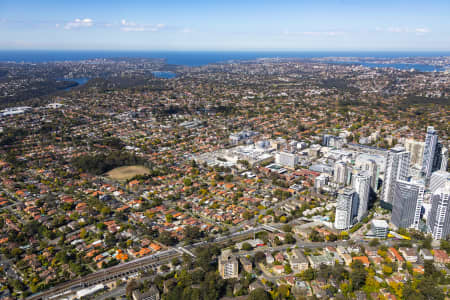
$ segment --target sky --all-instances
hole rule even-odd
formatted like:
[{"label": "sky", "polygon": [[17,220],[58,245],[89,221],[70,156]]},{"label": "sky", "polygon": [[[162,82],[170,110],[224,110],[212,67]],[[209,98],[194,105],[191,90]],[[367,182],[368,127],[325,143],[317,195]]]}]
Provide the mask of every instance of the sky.
[{"label": "sky", "polygon": [[76,50],[224,50],[238,51],[255,50],[310,50],[425,51],[450,51],[450,0],[298,0],[294,1],[272,0],[218,0],[167,0],[157,1],[149,0],[127,1],[103,0],[0,0],[0,50],[30,49]]}]

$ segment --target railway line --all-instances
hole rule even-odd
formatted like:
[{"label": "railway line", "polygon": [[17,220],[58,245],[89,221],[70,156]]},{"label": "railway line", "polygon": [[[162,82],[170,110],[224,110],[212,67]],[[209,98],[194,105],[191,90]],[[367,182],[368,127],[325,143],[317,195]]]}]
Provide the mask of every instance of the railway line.
[{"label": "railway line", "polygon": [[[144,271],[152,269],[156,270],[158,266],[168,262],[177,257],[181,257],[183,253],[194,253],[195,249],[211,243],[222,244],[232,241],[237,241],[246,239],[253,236],[255,233],[267,230],[259,226],[258,228],[247,230],[240,232],[234,233],[230,235],[219,237],[210,242],[204,241],[183,247],[178,247],[177,250],[173,248],[151,255],[140,258],[95,272],[74,280],[69,281],[56,286],[46,291],[31,295],[26,299],[33,300],[38,300],[57,299],[71,293],[77,289],[89,287],[97,284],[109,282],[121,278],[130,276],[140,271]],[[180,248],[184,248],[182,252]]]},{"label": "railway line", "polygon": [[132,275],[140,271],[143,271],[151,269],[155,269],[160,265],[167,262],[176,257],[180,256],[180,253],[172,249],[170,249],[157,254],[148,256],[107,268],[97,272],[89,274],[81,278],[64,283],[63,283],[48,290],[31,296],[27,298],[32,300],[43,299],[57,299],[65,294],[72,293],[75,289],[83,288],[98,284],[107,282]]}]

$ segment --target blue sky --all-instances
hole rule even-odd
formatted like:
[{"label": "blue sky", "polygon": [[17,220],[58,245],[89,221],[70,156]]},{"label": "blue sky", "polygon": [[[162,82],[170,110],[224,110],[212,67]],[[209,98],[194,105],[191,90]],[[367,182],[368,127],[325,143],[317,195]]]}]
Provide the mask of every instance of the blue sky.
[{"label": "blue sky", "polygon": [[247,1],[243,0],[203,1],[181,1],[165,0],[161,1],[69,0],[0,0],[0,49],[62,49],[123,50],[403,50],[419,51],[425,50],[450,51],[450,0],[431,0],[425,1],[407,0],[347,0]]}]

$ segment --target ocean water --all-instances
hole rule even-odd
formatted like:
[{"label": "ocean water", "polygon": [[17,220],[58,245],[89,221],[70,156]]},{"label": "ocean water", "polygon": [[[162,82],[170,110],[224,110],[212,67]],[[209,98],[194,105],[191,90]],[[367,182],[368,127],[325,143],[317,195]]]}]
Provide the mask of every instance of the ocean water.
[{"label": "ocean water", "polygon": [[175,73],[168,71],[155,71],[153,72],[152,72],[155,77],[160,78],[169,79],[173,78],[177,76]]},{"label": "ocean water", "polygon": [[386,63],[382,64],[378,63],[362,62],[331,62],[329,63],[345,64],[352,63],[372,68],[390,68],[403,70],[407,70],[414,69],[423,72],[443,71],[446,69],[445,68],[438,66],[424,64],[408,63],[409,64],[401,63]]},{"label": "ocean water", "polygon": [[[168,64],[195,66],[205,65],[211,63],[224,62],[232,60],[251,60],[261,58],[302,58],[325,57],[367,57],[390,58],[403,57],[426,56],[450,56],[450,52],[397,52],[339,51],[304,51],[300,52],[288,51],[66,51],[22,50],[10,51],[0,50],[0,61],[29,62],[39,63],[39,62],[62,61],[73,61],[98,58],[136,57],[149,58],[164,58]],[[409,69],[413,68],[423,71],[433,71],[442,69],[427,65],[395,64],[391,65],[364,63],[362,64],[371,67],[392,67],[400,69]]]},{"label": "ocean water", "polygon": [[81,78],[77,78],[63,79],[69,81],[73,81],[77,83],[77,85],[73,87],[66,88],[65,90],[68,91],[75,87],[77,87],[81,86],[85,84],[89,81],[89,78],[83,77]]}]

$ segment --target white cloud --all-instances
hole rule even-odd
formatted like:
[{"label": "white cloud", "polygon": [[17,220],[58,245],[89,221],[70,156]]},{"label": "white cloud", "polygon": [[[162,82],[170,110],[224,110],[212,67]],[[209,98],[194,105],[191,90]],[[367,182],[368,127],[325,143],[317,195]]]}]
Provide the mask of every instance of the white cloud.
[{"label": "white cloud", "polygon": [[426,28],[416,28],[416,32],[422,33],[426,33],[430,32],[430,30]]},{"label": "white cloud", "polygon": [[337,36],[345,34],[342,32],[333,31],[329,31],[327,32],[303,32],[304,35],[322,36]]},{"label": "white cloud", "polygon": [[142,32],[147,30],[143,27],[138,27],[136,26],[132,27],[126,26],[128,27],[122,27],[121,30],[125,32]]},{"label": "white cloud", "polygon": [[156,32],[161,30],[165,28],[167,26],[164,24],[149,25],[143,24],[139,24],[122,19],[120,23],[121,25],[121,30],[125,32]]},{"label": "white cloud", "polygon": [[408,32],[408,29],[407,28],[397,27],[388,27],[386,30],[386,31],[396,33]]},{"label": "white cloud", "polygon": [[431,30],[427,28],[423,27],[421,28],[417,28],[415,29],[416,35],[423,35],[431,32]]},{"label": "white cloud", "polygon": [[125,26],[129,26],[131,27],[136,26],[138,25],[134,22],[131,22],[124,19],[121,20],[121,25]]},{"label": "white cloud", "polygon": [[92,27],[94,23],[92,19],[89,18],[81,19],[78,18],[73,21],[66,23],[67,24],[63,27],[68,30],[79,28],[85,28]]},{"label": "white cloud", "polygon": [[420,27],[412,29],[408,27],[389,27],[385,28],[381,27],[376,27],[375,30],[377,31],[395,33],[415,33],[418,35],[423,35],[431,32],[431,30],[425,27]]},{"label": "white cloud", "polygon": [[341,36],[345,34],[345,32],[339,31],[311,31],[295,32],[291,32],[287,30],[285,32],[284,30],[284,35],[293,36],[299,35],[306,36],[330,36],[328,37],[337,36]]}]

